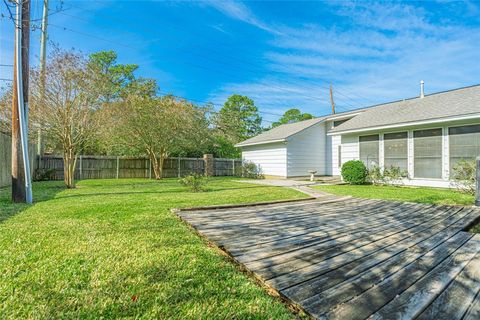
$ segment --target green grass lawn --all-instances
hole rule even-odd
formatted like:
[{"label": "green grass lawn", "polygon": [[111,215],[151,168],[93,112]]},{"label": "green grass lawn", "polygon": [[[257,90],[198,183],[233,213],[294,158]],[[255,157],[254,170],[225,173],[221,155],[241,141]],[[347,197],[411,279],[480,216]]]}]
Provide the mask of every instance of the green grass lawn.
[{"label": "green grass lawn", "polygon": [[9,188],[0,189],[0,318],[110,318],[125,317],[129,318],[224,319],[229,318],[246,319],[250,318],[287,319],[295,317],[280,301],[267,295],[263,289],[234,266],[170,212],[170,208],[302,198],[306,196],[291,189],[243,184],[224,178],[211,179],[207,192],[190,193],[173,178],[161,181],[145,180],[91,180],[78,182],[78,189],[65,190],[60,182],[34,183],[34,196],[37,202],[32,206],[10,204]]},{"label": "green grass lawn", "polygon": [[462,205],[474,205],[474,197],[469,195],[452,190],[436,188],[414,187],[388,186],[360,185],[322,185],[320,186],[315,186],[314,188],[337,195],[350,195],[355,197],[404,201],[413,202],[433,204]]}]

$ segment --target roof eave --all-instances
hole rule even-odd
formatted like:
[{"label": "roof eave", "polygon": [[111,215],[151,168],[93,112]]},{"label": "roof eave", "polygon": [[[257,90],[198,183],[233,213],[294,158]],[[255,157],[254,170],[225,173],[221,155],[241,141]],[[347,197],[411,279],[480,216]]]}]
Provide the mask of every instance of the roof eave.
[{"label": "roof eave", "polygon": [[467,120],[471,119],[480,118],[480,113],[473,114],[465,115],[461,116],[457,116],[438,118],[419,121],[413,121],[393,124],[380,126],[368,127],[355,129],[334,131],[328,132],[327,135],[332,136],[345,134],[365,132],[368,131],[382,130],[394,128],[413,126],[439,123],[447,121],[456,121]]},{"label": "roof eave", "polygon": [[284,139],[279,139],[263,141],[258,142],[246,143],[241,143],[234,145],[234,146],[238,148],[248,146],[258,145],[274,143],[282,142],[286,142],[287,141],[285,137]]},{"label": "roof eave", "polygon": [[368,111],[366,110],[362,110],[358,112],[354,112],[346,114],[336,114],[324,117],[326,118],[325,121],[340,120],[342,119],[354,117],[362,113]]}]

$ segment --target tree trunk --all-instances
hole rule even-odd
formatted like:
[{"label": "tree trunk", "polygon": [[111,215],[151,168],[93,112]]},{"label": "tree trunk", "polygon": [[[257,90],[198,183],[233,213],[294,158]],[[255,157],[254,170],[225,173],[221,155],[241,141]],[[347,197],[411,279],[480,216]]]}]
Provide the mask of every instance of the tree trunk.
[{"label": "tree trunk", "polygon": [[63,159],[64,161],[64,182],[67,188],[75,188],[74,171],[75,173],[76,162],[77,158],[75,154],[72,149],[70,149],[66,151],[65,150]]},{"label": "tree trunk", "polygon": [[161,154],[158,158],[157,155],[153,152],[147,152],[149,153],[149,157],[151,161],[155,177],[156,180],[158,180],[162,179],[163,171],[163,166],[165,157],[162,155]]}]

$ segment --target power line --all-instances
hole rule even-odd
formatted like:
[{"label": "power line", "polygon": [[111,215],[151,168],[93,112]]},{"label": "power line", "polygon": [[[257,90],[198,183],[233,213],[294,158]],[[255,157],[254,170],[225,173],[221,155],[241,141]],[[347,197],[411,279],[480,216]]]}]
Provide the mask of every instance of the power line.
[{"label": "power line", "polygon": [[[176,95],[169,93],[163,92],[160,90],[157,91],[160,93],[160,96],[171,96],[180,99],[188,101],[191,101],[208,105],[212,105],[214,107],[222,108],[222,106],[212,103],[214,102],[209,102],[200,100],[187,98],[182,96]],[[264,114],[273,115],[281,117],[284,116],[278,114],[266,112],[258,110],[256,111],[259,113]],[[215,114],[219,114],[220,112],[221,111],[217,111],[213,110],[215,111],[209,111],[209,113]],[[276,121],[267,120],[262,118],[262,122],[263,121],[271,123],[273,123]]]},{"label": "power line", "polygon": [[[352,92],[346,94],[343,90],[336,87],[336,93],[342,96],[351,101],[355,104],[360,104],[360,106],[355,106],[349,103],[347,103],[342,99],[336,99],[339,100],[344,101],[345,104],[355,109],[361,107],[362,103],[353,98],[349,96],[349,94],[354,95],[365,101],[369,101],[371,103],[375,103],[370,99],[362,96],[356,93]],[[190,34],[194,33],[196,37],[205,38],[204,34],[197,32],[194,30],[187,30],[184,28],[180,28],[177,24],[176,26],[168,25],[167,28],[184,31],[188,32]],[[234,56],[230,56],[230,59],[236,60],[243,64],[245,64],[262,68],[263,66],[256,64],[244,59],[240,59]],[[312,89],[322,88],[328,91],[330,87],[311,81],[306,81],[306,79],[303,79],[304,82],[310,83],[313,87]],[[86,22],[88,22],[86,19],[73,15],[61,12],[61,14]],[[73,5],[70,4],[70,7],[79,9],[83,11],[96,12],[94,10]],[[209,47],[201,49],[216,53],[223,57],[224,55],[216,51]],[[235,48],[235,51],[246,52],[249,56],[252,52],[241,48]],[[231,45],[227,44],[218,41],[215,43],[224,46],[231,49]],[[284,66],[282,67],[295,73],[297,71],[288,66]],[[268,71],[271,72],[283,75],[286,74],[279,71],[273,70]],[[115,20],[120,21],[122,25],[123,25],[131,21],[119,20]],[[348,110],[348,109],[337,105],[337,108]],[[101,2],[93,0],[91,1],[101,4]],[[153,30],[147,30],[153,33],[156,32]],[[240,69],[245,70],[244,65]],[[114,21],[110,17],[109,21]],[[231,66],[231,62],[227,65]]]},{"label": "power line", "polygon": [[[61,29],[67,31],[96,39],[107,42],[126,47],[132,49],[139,49],[129,45],[126,45],[120,42],[114,41],[93,35],[83,32],[75,30],[65,27],[53,24],[50,25]],[[286,91],[296,93],[301,96],[309,98],[315,100],[320,99],[317,97],[300,94],[295,90],[288,89],[275,86],[271,85],[268,85],[260,83],[259,85],[263,87],[274,88],[281,91]],[[209,71],[213,69],[207,68],[204,66],[198,65],[188,62],[182,62],[182,63],[190,65],[197,68],[205,69]],[[218,70],[213,70],[214,71],[225,75],[229,77],[236,76],[231,74],[223,72],[219,72]]]},{"label": "power line", "polygon": [[[262,67],[249,61],[245,60],[234,57],[229,58],[242,62],[241,63],[250,65],[256,67]],[[267,85],[259,84],[259,85],[271,87],[280,90],[298,93],[294,90],[289,89],[271,85]],[[70,14],[62,13],[60,14],[77,19],[81,21],[88,22],[86,19]],[[214,62],[219,62],[218,59],[213,59],[209,56],[206,56],[195,53],[195,55]],[[337,89],[337,93],[347,98],[355,103],[359,103],[354,100],[339,90]],[[329,88],[310,81],[317,89],[319,87],[324,89],[329,90]],[[318,97],[314,97],[303,94],[299,94],[302,96],[317,100],[320,98]],[[75,6],[70,6],[81,10],[88,11],[94,11],[92,10]],[[211,52],[218,53],[210,48],[202,48],[202,50],[206,50]],[[219,63],[228,64],[231,68],[232,64],[227,62],[224,60]],[[284,75],[284,73],[274,70],[270,71],[271,72]],[[358,108],[358,107],[345,102],[348,105],[353,108]],[[182,29],[177,27],[168,26],[168,28],[175,29]],[[244,66],[238,68],[245,72],[245,66]],[[177,47],[178,48],[173,48],[178,51],[181,48]],[[188,63],[189,64],[195,67],[199,66]],[[284,82],[292,84],[292,82],[282,81]],[[172,51],[172,46],[168,48]],[[201,69],[206,69],[203,65]],[[221,42],[217,42],[217,44],[222,44]],[[147,31],[153,31],[148,29],[147,29]],[[293,71],[293,69],[286,67]],[[114,21],[111,18],[110,21]],[[190,33],[195,33],[194,31]],[[156,59],[152,61],[157,61]],[[206,70],[211,70],[210,68]],[[260,70],[259,68],[255,70]],[[304,80],[303,80],[305,82],[309,82]],[[198,35],[201,36],[201,34]]]},{"label": "power line", "polygon": [[[56,25],[51,23],[50,25],[63,30],[89,37],[114,44],[132,49],[139,49],[132,46],[119,42],[104,38],[94,35],[62,26]],[[294,90],[286,88],[283,88],[271,85],[267,85],[262,83],[256,84],[258,85],[270,88],[274,88],[278,90],[283,91],[293,92],[303,97],[306,97],[315,100],[321,99],[317,96],[311,96],[299,93],[298,90]],[[185,63],[195,67],[205,69],[211,71],[212,69],[190,63]],[[277,116],[281,117],[282,115],[266,112],[258,112],[261,113],[268,114]],[[230,77],[233,75],[222,72],[217,71],[219,70],[214,70],[215,72],[224,74]],[[339,109],[343,109],[347,110],[348,109],[338,106]],[[73,15],[69,15],[61,13],[65,15],[74,17]],[[215,61],[207,57],[206,58],[210,60]],[[354,106],[347,104],[354,108]]]},{"label": "power line", "polygon": [[128,45],[108,39],[89,34],[81,31],[79,31],[69,28],[62,26],[57,25],[55,24],[49,23],[49,26],[52,26],[60,29],[81,35],[97,39],[103,41],[107,42],[121,46],[131,49],[139,49]]}]

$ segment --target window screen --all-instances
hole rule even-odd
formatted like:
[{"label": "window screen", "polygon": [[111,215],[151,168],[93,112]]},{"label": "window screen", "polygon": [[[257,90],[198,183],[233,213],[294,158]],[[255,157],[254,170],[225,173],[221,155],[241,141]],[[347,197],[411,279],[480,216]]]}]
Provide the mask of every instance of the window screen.
[{"label": "window screen", "polygon": [[408,171],[408,147],[407,132],[401,132],[399,133],[394,133],[384,134],[384,164],[385,168],[395,167],[399,167],[403,171]]},{"label": "window screen", "polygon": [[480,155],[480,125],[468,125],[470,126],[453,127],[449,128],[449,140],[450,162],[450,171],[451,173],[455,164],[462,159],[467,160],[472,160]]},{"label": "window screen", "polygon": [[368,136],[362,136],[359,138],[360,152],[360,159],[365,165],[369,169],[375,166],[379,165],[379,135],[370,135]]},{"label": "window screen", "polygon": [[442,129],[430,129],[428,130],[424,130],[414,131],[414,177],[419,178],[442,178]]}]

